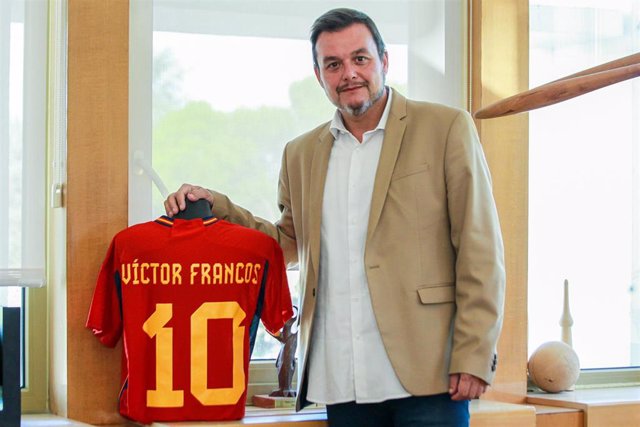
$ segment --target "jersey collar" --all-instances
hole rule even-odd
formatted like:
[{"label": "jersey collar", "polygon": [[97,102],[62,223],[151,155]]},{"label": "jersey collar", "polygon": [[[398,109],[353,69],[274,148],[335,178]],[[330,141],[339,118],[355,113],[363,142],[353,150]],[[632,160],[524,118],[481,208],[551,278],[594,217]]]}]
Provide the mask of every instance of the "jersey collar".
[{"label": "jersey collar", "polygon": [[[196,221],[202,221],[203,226],[208,226],[213,224],[220,220],[214,216],[209,217],[192,219],[193,220],[184,220],[178,219],[177,221],[179,222],[183,221],[187,222]],[[175,225],[176,219],[163,215],[155,220],[155,222],[168,227],[172,227]]]}]

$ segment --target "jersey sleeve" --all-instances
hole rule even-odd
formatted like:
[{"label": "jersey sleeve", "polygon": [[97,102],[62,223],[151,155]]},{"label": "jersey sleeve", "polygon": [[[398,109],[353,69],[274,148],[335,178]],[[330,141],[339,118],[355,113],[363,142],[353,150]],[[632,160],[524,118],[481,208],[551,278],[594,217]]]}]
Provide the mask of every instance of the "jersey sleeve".
[{"label": "jersey sleeve", "polygon": [[273,253],[269,260],[268,274],[265,292],[264,307],[261,318],[264,325],[267,330],[272,333],[276,333],[283,327],[285,322],[293,316],[292,306],[285,265],[282,250],[274,239],[273,246]]},{"label": "jersey sleeve", "polygon": [[111,243],[101,268],[97,281],[86,325],[103,344],[110,347],[114,347],[121,336],[122,330],[120,279],[119,274],[116,268],[115,238]]}]

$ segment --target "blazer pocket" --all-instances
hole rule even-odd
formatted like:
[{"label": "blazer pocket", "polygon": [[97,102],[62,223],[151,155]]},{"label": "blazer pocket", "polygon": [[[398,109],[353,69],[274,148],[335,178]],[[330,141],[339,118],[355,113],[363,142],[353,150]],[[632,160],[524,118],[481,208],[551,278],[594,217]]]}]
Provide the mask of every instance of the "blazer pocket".
[{"label": "blazer pocket", "polygon": [[426,164],[421,164],[414,167],[407,168],[400,170],[394,172],[391,178],[392,181],[407,177],[413,175],[424,172],[429,170],[429,165],[425,163]]},{"label": "blazer pocket", "polygon": [[422,304],[434,304],[454,302],[455,300],[455,286],[452,284],[446,284],[435,286],[422,288],[417,290],[419,298]]}]

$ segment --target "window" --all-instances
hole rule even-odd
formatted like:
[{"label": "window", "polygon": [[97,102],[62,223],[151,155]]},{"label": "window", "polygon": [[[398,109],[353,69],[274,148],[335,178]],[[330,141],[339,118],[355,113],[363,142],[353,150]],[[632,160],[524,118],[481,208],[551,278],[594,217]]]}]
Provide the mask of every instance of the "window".
[{"label": "window", "polygon": [[[408,96],[464,106],[464,17],[462,1],[413,2],[405,1],[296,2],[292,1],[265,2],[244,0],[231,2],[173,1],[156,0],[152,2],[132,2],[131,40],[137,44],[131,47],[132,90],[137,91],[131,110],[131,176],[130,223],[142,222],[164,213],[162,203],[167,191],[174,191],[183,182],[196,183],[225,193],[236,203],[269,220],[277,220],[276,190],[282,151],[286,141],[332,118],[334,108],[327,100],[313,73],[310,44],[308,40],[309,30],[313,20],[332,7],[353,7],[367,12],[377,24],[387,44],[390,60],[387,83]],[[253,359],[276,358],[279,343],[264,334],[258,337]],[[294,302],[297,296],[297,271],[291,271],[289,276]]]},{"label": "window", "polygon": [[[529,352],[534,351],[543,341],[560,340],[559,320],[562,312],[564,279],[569,281],[573,344],[583,369],[640,366],[640,137],[638,119],[640,112],[640,82],[629,80],[571,100],[530,113],[529,286]],[[530,5],[530,87],[534,87],[587,68],[637,52],[640,46],[640,0],[567,1],[531,0]]]},{"label": "window", "polygon": [[24,288],[43,286],[45,281],[45,173],[46,137],[45,133],[47,25],[47,4],[43,2],[32,2],[21,0],[0,1],[0,197],[4,202],[0,208],[0,305],[22,307],[21,372],[24,406],[27,410],[46,409],[46,351],[45,290]]}]

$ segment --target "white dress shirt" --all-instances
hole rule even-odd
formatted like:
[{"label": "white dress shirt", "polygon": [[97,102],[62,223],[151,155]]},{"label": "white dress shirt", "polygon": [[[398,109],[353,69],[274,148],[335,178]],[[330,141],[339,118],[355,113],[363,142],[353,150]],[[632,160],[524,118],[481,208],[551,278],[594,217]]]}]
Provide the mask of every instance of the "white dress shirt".
[{"label": "white dress shirt", "polygon": [[334,115],[330,129],[335,139],[329,159],[322,209],[320,267],[315,316],[310,348],[309,369],[308,400],[315,403],[332,404],[354,401],[361,403],[379,402],[390,399],[409,396],[398,380],[383,345],[372,307],[364,265],[364,250],[374,181],[381,150],[392,94],[390,89],[387,104],[377,127],[365,133],[361,144],[346,128],[338,111]]}]

